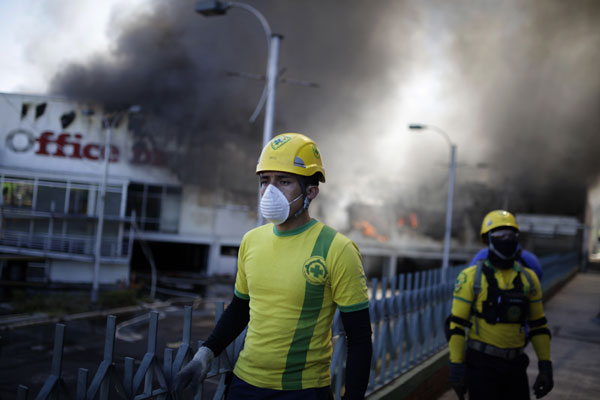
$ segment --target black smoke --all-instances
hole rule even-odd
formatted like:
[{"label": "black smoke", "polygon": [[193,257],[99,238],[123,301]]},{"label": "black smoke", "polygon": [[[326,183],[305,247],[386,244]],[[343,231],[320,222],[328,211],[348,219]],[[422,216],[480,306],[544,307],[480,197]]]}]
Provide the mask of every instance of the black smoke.
[{"label": "black smoke", "polygon": [[[263,116],[251,125],[248,120],[261,95],[264,82],[232,77],[227,72],[265,73],[267,53],[264,32],[256,19],[242,10],[231,10],[226,17],[208,18],[194,12],[195,1],[175,1],[155,0],[150,2],[150,10],[136,17],[118,33],[110,54],[101,54],[84,63],[71,64],[55,76],[51,85],[51,93],[102,102],[109,108],[119,109],[131,104],[142,105],[144,120],[140,134],[159,146],[169,144],[178,151],[170,157],[169,164],[183,181],[201,184],[207,189],[226,187],[228,192],[247,193],[246,201],[255,202],[256,183],[253,171],[261,147]],[[285,34],[281,49],[279,67],[286,72],[282,77],[308,81],[320,85],[321,89],[283,84],[279,86],[275,132],[292,131],[306,132],[318,138],[323,133],[312,131],[313,121],[324,116],[329,119],[352,114],[364,100],[353,93],[373,86],[374,79],[387,64],[385,54],[378,44],[370,44],[370,30],[377,26],[380,9],[356,0],[342,4],[338,2],[249,1],[271,21],[273,32]]]},{"label": "black smoke", "polygon": [[[592,0],[559,1],[553,0],[457,2],[431,1],[289,0],[247,0],[264,14],[275,32],[283,34],[279,65],[286,77],[318,83],[318,89],[281,83],[278,87],[275,132],[298,131],[309,134],[321,144],[328,172],[338,184],[333,199],[348,187],[361,185],[357,192],[381,192],[381,198],[405,210],[421,206],[442,216],[445,205],[445,169],[418,163],[429,155],[412,154],[413,166],[397,170],[398,159],[381,159],[381,148],[387,146],[377,125],[398,116],[391,112],[376,114],[374,106],[393,96],[399,85],[408,84],[411,71],[434,69],[445,64],[444,98],[437,99],[446,111],[439,124],[453,128],[453,138],[459,145],[459,160],[487,162],[487,179],[476,183],[457,181],[455,211],[472,215],[476,225],[487,210],[507,205],[512,211],[582,215],[587,187],[597,179],[600,117],[600,3]],[[254,125],[247,122],[261,94],[264,82],[228,76],[227,71],[262,74],[266,64],[266,42],[259,22],[242,10],[231,10],[226,16],[207,18],[194,12],[195,1],[155,0],[116,34],[111,53],[99,55],[83,64],[73,64],[55,76],[50,89],[54,93],[100,101],[116,108],[129,104],[142,104],[145,118],[141,133],[157,143],[177,142],[169,164],[183,181],[199,183],[208,189],[223,188],[231,200],[256,204],[256,185],[253,169],[261,145],[262,115]],[[388,175],[425,176],[411,189],[396,192],[383,184]],[[441,49],[424,59],[424,37]],[[398,102],[397,115],[408,105],[406,99]],[[444,226],[441,220],[431,226]]]},{"label": "black smoke", "polygon": [[585,0],[570,2],[536,0],[521,2],[502,2],[492,14],[482,11],[469,13],[452,47],[453,59],[463,76],[454,88],[469,91],[473,100],[472,118],[480,121],[479,130],[471,140],[488,142],[486,160],[495,173],[489,185],[499,192],[498,206],[508,202],[509,206],[519,212],[575,215],[583,218],[587,189],[597,181],[600,170],[597,151],[600,146],[600,2]]},{"label": "black smoke", "polygon": [[[99,54],[84,64],[72,64],[54,77],[51,92],[104,103],[108,109],[122,109],[132,104],[142,105],[142,115],[136,117],[136,135],[160,149],[170,148],[167,164],[185,181],[198,183],[210,191],[216,189],[224,179],[221,171],[233,162],[243,168],[252,165],[254,161],[238,149],[260,139],[260,132],[244,120],[243,115],[246,111],[243,103],[232,100],[238,97],[250,97],[247,86],[236,87],[224,78],[222,64],[233,51],[221,51],[212,44],[211,36],[193,11],[193,3],[155,1],[149,13],[138,15],[118,35],[111,54]],[[229,174],[226,178],[235,179],[236,175]],[[256,187],[253,181],[250,190]]]}]

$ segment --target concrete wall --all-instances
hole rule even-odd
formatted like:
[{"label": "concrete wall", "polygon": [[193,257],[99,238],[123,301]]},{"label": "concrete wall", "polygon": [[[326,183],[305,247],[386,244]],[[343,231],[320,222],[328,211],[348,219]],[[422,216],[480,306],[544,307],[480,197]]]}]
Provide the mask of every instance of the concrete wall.
[{"label": "concrete wall", "polygon": [[182,193],[182,204],[179,228],[179,233],[183,235],[195,234],[216,236],[219,239],[224,239],[229,242],[236,241],[238,245],[243,235],[249,230],[257,226],[257,220],[256,211],[243,206],[224,205],[215,207],[213,196],[209,193],[207,193],[197,186],[189,185],[184,185]]},{"label": "concrete wall", "polygon": [[367,397],[368,400],[415,400],[436,399],[449,389],[448,378],[448,349],[444,349],[409,371],[394,380],[384,387],[378,390]]}]

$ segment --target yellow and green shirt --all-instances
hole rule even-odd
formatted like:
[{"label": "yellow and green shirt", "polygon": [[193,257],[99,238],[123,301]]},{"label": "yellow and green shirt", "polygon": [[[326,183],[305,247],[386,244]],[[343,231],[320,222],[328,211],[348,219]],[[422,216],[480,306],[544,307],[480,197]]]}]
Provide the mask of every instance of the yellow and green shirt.
[{"label": "yellow and green shirt", "polygon": [[330,361],[332,353],[331,334],[331,325],[336,308],[346,312],[368,309],[369,303],[365,277],[360,253],[356,245],[348,238],[322,223],[313,219],[301,227],[291,231],[279,232],[273,224],[267,224],[252,230],[245,235],[241,243],[238,260],[238,269],[235,286],[235,295],[243,299],[249,299],[250,316],[245,343],[235,366],[234,373],[243,380],[258,387],[282,390],[292,390],[328,386],[330,382]]},{"label": "yellow and green shirt", "polygon": [[[525,332],[520,323],[503,323],[489,324],[483,318],[476,317],[471,311],[471,306],[475,301],[475,306],[478,312],[482,312],[483,302],[487,297],[488,285],[485,275],[481,274],[481,290],[476,299],[473,290],[477,266],[473,265],[465,269],[459,274],[455,286],[451,314],[465,320],[469,319],[473,326],[468,330],[467,339],[477,340],[503,349],[524,347],[525,343]],[[527,318],[530,321],[542,320],[544,316],[541,286],[536,274],[530,269],[515,263],[514,267],[505,270],[494,268],[487,260],[483,268],[492,268],[500,290],[505,290],[514,288],[513,281],[520,269],[525,294],[529,300],[529,314]],[[460,335],[452,335],[449,342],[450,362],[459,363],[464,361],[465,338]],[[539,360],[550,360],[550,335],[533,335],[531,340]],[[451,321],[450,329],[465,329],[459,324]],[[530,329],[547,329],[547,322]],[[475,318],[477,318],[478,334],[475,328]],[[523,274],[529,274],[531,284]]]}]

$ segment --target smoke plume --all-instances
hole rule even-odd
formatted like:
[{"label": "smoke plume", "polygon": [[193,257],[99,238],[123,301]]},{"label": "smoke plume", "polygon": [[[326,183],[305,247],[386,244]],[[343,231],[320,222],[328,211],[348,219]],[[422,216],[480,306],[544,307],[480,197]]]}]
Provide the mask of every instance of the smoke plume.
[{"label": "smoke plume", "polygon": [[[282,83],[278,85],[275,132],[301,131],[316,139],[324,156],[327,178],[319,210],[336,226],[349,226],[345,209],[355,203],[390,204],[398,210],[418,209],[433,218],[432,226],[442,227],[446,193],[448,149],[442,138],[433,132],[409,133],[405,126],[412,121],[441,127],[459,147],[455,210],[457,222],[466,214],[475,226],[487,210],[507,206],[511,211],[581,215],[587,188],[600,172],[596,154],[600,141],[597,131],[600,120],[600,3],[590,0],[479,1],[408,0],[371,2],[355,0],[246,0],[264,14],[274,32],[284,34],[278,63],[286,78],[315,82],[318,88]],[[146,118],[141,132],[159,144],[175,140],[179,152],[169,162],[183,181],[201,184],[208,188],[225,188],[225,197],[252,205],[256,204],[254,166],[261,147],[262,117],[254,124],[247,122],[261,94],[264,82],[230,76],[227,71],[263,74],[267,58],[265,35],[255,18],[241,10],[232,9],[224,16],[207,18],[194,12],[195,1],[153,0],[151,8],[128,21],[115,23],[115,42],[110,53],[98,55],[84,64],[72,64],[56,75],[51,86],[52,93],[96,100],[118,107],[127,104],[141,104]]]}]

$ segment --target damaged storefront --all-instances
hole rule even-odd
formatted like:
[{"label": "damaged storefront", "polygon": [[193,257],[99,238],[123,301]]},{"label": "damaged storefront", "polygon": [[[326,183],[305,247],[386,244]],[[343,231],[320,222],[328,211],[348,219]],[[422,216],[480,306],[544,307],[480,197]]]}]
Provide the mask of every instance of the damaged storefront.
[{"label": "damaged storefront", "polygon": [[[177,280],[202,279],[209,276],[234,276],[235,260],[242,234],[256,223],[255,212],[243,207],[215,207],[205,202],[202,187],[182,184],[165,164],[164,153],[150,142],[134,136],[129,126],[136,116],[127,111],[109,112],[99,105],[55,97],[14,94],[0,94],[0,174],[0,277],[2,281],[56,283],[90,284],[94,278],[94,263],[99,252],[99,284],[129,286],[142,276],[149,275],[151,263],[158,269],[159,275]],[[106,147],[110,148],[108,165],[103,161]],[[103,227],[99,240],[98,227],[100,220]]]}]

